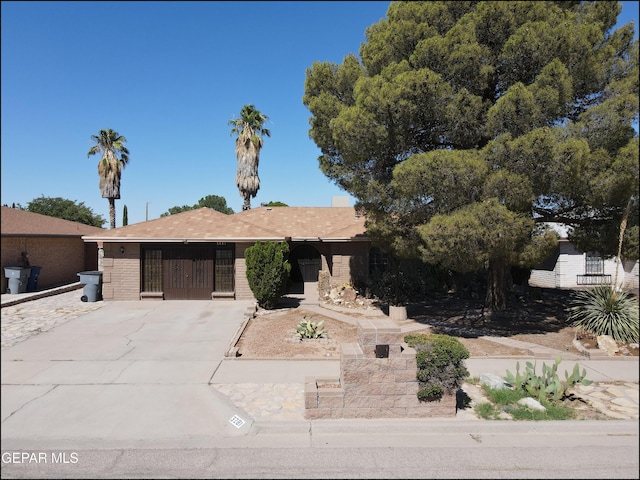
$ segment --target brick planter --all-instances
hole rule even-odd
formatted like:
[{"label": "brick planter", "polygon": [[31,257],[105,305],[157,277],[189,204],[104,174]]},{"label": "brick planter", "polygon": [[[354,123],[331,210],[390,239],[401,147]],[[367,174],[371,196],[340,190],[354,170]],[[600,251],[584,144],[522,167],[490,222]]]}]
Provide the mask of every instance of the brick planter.
[{"label": "brick planter", "polygon": [[[408,347],[403,341],[399,326],[390,320],[369,320],[358,320],[358,343],[341,344],[341,378],[326,378],[306,377],[305,382],[305,417],[309,419],[326,418],[388,418],[411,417],[451,417],[456,415],[456,395],[445,395],[440,401],[430,402],[420,402],[417,397],[419,386],[416,376],[417,370],[415,350]],[[389,357],[379,358],[387,352]],[[388,346],[388,350],[380,346]]]}]

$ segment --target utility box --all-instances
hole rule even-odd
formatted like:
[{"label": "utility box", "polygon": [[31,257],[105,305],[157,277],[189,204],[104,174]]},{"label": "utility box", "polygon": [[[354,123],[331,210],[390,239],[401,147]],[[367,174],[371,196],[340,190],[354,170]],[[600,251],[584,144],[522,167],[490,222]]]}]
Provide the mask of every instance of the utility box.
[{"label": "utility box", "polygon": [[27,290],[27,285],[31,270],[30,267],[23,267],[18,266],[14,267],[5,267],[5,276],[8,280],[7,293],[12,294],[25,293]]},{"label": "utility box", "polygon": [[85,271],[77,273],[80,278],[80,283],[84,284],[83,295],[80,301],[87,302],[95,302],[102,299],[102,271]]},{"label": "utility box", "polygon": [[375,354],[376,358],[389,358],[389,345],[387,344],[380,344],[375,346]]}]

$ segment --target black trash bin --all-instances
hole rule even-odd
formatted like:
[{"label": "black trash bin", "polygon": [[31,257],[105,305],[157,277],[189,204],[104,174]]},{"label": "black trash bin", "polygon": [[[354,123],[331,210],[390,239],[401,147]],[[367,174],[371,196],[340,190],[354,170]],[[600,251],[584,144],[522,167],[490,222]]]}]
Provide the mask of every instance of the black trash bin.
[{"label": "black trash bin", "polygon": [[27,292],[33,292],[37,290],[38,278],[42,267],[38,266],[30,266],[30,273],[27,284]]},{"label": "black trash bin", "polygon": [[84,302],[95,302],[102,299],[102,271],[85,271],[77,273],[80,278],[80,283],[84,284],[83,295],[80,299]]},{"label": "black trash bin", "polygon": [[8,284],[7,293],[12,294],[25,293],[27,290],[27,284],[31,269],[28,267],[15,266],[17,267],[5,267],[5,276],[8,280]]}]

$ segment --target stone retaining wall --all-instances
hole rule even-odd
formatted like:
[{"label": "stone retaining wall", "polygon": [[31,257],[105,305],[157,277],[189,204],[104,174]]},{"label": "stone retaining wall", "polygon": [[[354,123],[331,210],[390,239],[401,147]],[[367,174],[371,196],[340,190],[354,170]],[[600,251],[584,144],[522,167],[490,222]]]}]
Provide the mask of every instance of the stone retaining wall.
[{"label": "stone retaining wall", "polygon": [[[445,395],[440,401],[430,402],[420,402],[417,397],[419,386],[417,379],[416,351],[404,343],[400,328],[395,322],[387,319],[358,320],[358,343],[341,344],[341,378],[330,378],[306,377],[305,382],[305,417],[309,419],[326,418],[388,418],[411,417],[453,417],[456,412],[456,395]],[[386,357],[386,349],[382,346],[388,346],[388,357]]]}]

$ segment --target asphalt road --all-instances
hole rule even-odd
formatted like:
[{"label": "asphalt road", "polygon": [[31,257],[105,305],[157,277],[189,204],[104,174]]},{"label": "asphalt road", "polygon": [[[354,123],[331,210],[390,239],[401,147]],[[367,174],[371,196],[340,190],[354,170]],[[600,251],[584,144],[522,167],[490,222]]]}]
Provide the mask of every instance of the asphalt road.
[{"label": "asphalt road", "polygon": [[454,423],[440,420],[396,421],[377,420],[369,422],[341,420],[331,421],[263,423],[244,436],[212,437],[210,448],[124,449],[93,449],[20,451],[18,455],[31,454],[30,458],[23,457],[9,458],[17,452],[3,452],[2,478],[461,478],[581,478],[638,478],[638,423],[629,421],[491,422],[474,421]]}]

